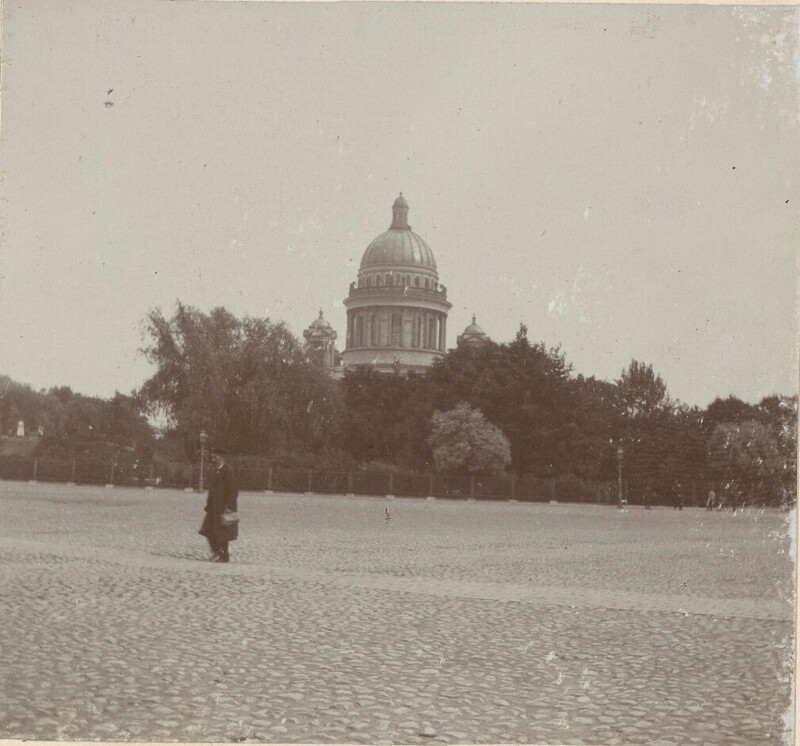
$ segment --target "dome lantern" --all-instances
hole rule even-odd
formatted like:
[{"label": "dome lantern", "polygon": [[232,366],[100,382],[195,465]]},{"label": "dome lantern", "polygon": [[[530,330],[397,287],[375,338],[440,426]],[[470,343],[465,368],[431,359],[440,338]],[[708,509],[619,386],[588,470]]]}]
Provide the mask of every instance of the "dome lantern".
[{"label": "dome lantern", "polygon": [[394,202],[392,207],[393,215],[392,223],[389,229],[395,229],[410,230],[411,228],[408,223],[407,218],[409,207],[407,202],[403,196],[402,192],[400,192],[399,196]]}]

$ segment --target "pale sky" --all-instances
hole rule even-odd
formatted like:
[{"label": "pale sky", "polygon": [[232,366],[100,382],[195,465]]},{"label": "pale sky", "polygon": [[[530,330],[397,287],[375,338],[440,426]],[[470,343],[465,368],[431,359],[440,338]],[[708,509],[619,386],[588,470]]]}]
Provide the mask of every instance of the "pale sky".
[{"label": "pale sky", "polygon": [[653,364],[674,398],[701,406],[730,393],[748,401],[797,389],[798,175],[800,171],[800,14],[796,8],[341,3],[325,4],[113,2],[7,0],[3,6],[2,175],[3,257],[0,293],[0,372],[38,388],[65,384],[82,393],[106,396],[140,386],[152,370],[140,354],[142,319],[153,306],[171,315],[177,299],[206,311],[219,304],[238,314],[284,320],[299,338],[321,308],[345,341],[345,298],[368,242],[389,227],[392,201],[401,190],[410,204],[409,223],[431,246],[449,297],[448,347],[472,317],[498,342],[510,341],[523,321],[532,339],[561,347],[576,372],[612,381],[633,358]]}]

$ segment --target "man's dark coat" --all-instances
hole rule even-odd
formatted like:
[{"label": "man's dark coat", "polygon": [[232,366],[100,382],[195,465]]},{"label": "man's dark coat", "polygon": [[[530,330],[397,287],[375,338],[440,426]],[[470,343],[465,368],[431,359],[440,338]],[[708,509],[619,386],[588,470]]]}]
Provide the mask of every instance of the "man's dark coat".
[{"label": "man's dark coat", "polygon": [[201,535],[220,541],[230,541],[238,538],[238,523],[227,526],[221,526],[220,519],[224,511],[237,512],[238,508],[238,493],[232,469],[227,463],[223,463],[220,467],[214,470],[211,476],[206,506],[205,507],[206,515],[199,531]]}]

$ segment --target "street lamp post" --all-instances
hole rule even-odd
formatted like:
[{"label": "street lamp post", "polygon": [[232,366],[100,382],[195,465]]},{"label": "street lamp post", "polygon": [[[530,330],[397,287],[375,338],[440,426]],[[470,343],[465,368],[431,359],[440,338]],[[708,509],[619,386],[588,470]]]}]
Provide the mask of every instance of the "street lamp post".
[{"label": "street lamp post", "polygon": [[208,440],[208,436],[203,428],[199,434],[201,446],[200,453],[200,464],[199,487],[199,491],[203,492],[204,474],[204,461],[205,447]]},{"label": "street lamp post", "polygon": [[622,466],[624,451],[621,445],[617,448],[618,468],[618,508],[622,508],[623,504],[623,498],[622,471]]}]

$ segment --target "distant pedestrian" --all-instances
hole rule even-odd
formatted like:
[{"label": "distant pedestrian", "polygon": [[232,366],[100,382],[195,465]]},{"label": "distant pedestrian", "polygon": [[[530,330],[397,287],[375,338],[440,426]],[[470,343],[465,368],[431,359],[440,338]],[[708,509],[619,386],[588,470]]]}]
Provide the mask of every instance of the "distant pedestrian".
[{"label": "distant pedestrian", "polygon": [[385,507],[385,511],[384,520],[385,524],[389,524],[391,520],[391,515],[388,507],[389,506]]},{"label": "distant pedestrian", "polygon": [[644,505],[645,510],[651,510],[652,494],[652,489],[649,484],[645,486],[643,499]]},{"label": "distant pedestrian", "polygon": [[216,448],[212,450],[213,469],[205,508],[206,514],[200,529],[199,533],[207,538],[211,551],[210,560],[216,562],[229,562],[229,541],[238,539],[238,492],[232,468],[223,457],[226,452],[220,448]]},{"label": "distant pedestrian", "polygon": [[716,494],[712,488],[709,492],[706,505],[706,511],[713,511],[716,505]]}]

